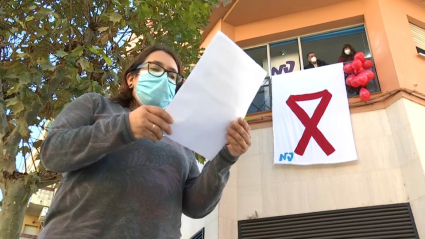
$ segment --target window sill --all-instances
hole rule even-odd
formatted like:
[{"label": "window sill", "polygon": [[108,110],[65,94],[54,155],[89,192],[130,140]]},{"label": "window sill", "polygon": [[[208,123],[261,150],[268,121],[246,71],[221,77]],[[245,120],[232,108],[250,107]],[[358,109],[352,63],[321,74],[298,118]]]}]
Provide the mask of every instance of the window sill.
[{"label": "window sill", "polygon": [[423,59],[425,59],[425,54],[423,53],[418,52],[417,55],[419,57]]}]

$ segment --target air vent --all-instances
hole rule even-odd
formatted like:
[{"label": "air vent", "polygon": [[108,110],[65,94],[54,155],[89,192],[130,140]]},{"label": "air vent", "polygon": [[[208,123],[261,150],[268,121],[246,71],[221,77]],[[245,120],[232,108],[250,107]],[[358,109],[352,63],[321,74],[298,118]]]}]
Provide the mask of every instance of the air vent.
[{"label": "air vent", "polygon": [[239,239],[302,239],[321,238],[325,239],[350,238],[362,239],[365,238],[405,238],[419,238],[411,211],[410,204],[397,204],[389,205],[368,207],[311,213],[249,220],[239,221]]},{"label": "air vent", "polygon": [[202,229],[195,234],[195,235],[190,238],[191,239],[204,239],[205,228],[202,228]]}]

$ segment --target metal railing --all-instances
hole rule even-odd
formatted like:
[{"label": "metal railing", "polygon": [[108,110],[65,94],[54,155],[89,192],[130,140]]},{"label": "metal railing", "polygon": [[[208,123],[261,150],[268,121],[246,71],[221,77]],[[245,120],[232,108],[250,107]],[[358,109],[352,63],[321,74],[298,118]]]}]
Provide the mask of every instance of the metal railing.
[{"label": "metal railing", "polygon": [[[260,88],[249,108],[247,114],[251,114],[256,113],[268,111],[272,110],[272,83],[271,79],[268,75],[264,80],[263,84]],[[374,79],[368,82],[368,84],[365,88],[369,90],[371,94],[372,93],[380,92],[381,91],[375,66],[370,69],[375,75]],[[361,87],[353,88],[355,87],[350,87],[346,85],[347,97],[349,98],[353,97],[358,96],[360,91]],[[366,58],[373,62],[373,58]],[[345,79],[347,76],[345,74]]]},{"label": "metal railing", "polygon": [[21,233],[19,239],[37,239],[38,236],[34,235],[32,235]]},{"label": "metal railing", "polygon": [[264,80],[263,84],[260,88],[255,97],[248,110],[248,114],[256,113],[259,112],[268,111],[272,110],[272,84],[271,79],[268,75]]}]

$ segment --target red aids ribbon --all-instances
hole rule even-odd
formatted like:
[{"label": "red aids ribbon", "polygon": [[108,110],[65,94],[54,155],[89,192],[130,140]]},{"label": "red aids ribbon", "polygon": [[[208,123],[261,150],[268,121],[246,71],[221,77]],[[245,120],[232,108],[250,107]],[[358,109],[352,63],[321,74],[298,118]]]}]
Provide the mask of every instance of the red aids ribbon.
[{"label": "red aids ribbon", "polygon": [[[332,95],[328,90],[325,90],[320,92],[308,94],[298,95],[291,95],[286,102],[289,107],[294,113],[305,127],[304,132],[294,152],[301,156],[304,154],[310,140],[310,138],[314,138],[317,143],[325,153],[328,156],[336,151],[323,134],[317,127],[317,126],[325,112],[330,102]],[[308,101],[322,98],[311,118],[308,115],[297,103],[297,101]]]}]

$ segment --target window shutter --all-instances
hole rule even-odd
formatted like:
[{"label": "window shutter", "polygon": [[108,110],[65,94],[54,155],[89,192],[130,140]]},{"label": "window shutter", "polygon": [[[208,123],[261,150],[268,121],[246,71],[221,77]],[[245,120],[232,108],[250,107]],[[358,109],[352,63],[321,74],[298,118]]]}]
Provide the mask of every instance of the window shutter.
[{"label": "window shutter", "polygon": [[423,50],[425,50],[425,29],[422,28],[414,24],[410,23],[410,26],[414,41],[415,41],[417,47]]},{"label": "window shutter", "polygon": [[191,239],[204,239],[204,237],[205,229],[203,228],[199,231],[195,234],[195,235],[190,238]]},{"label": "window shutter", "polygon": [[419,238],[409,204],[400,204],[366,207],[328,211],[268,218],[239,221],[239,239],[299,239],[320,238],[324,239],[351,238],[361,239],[370,238],[405,238]]}]

